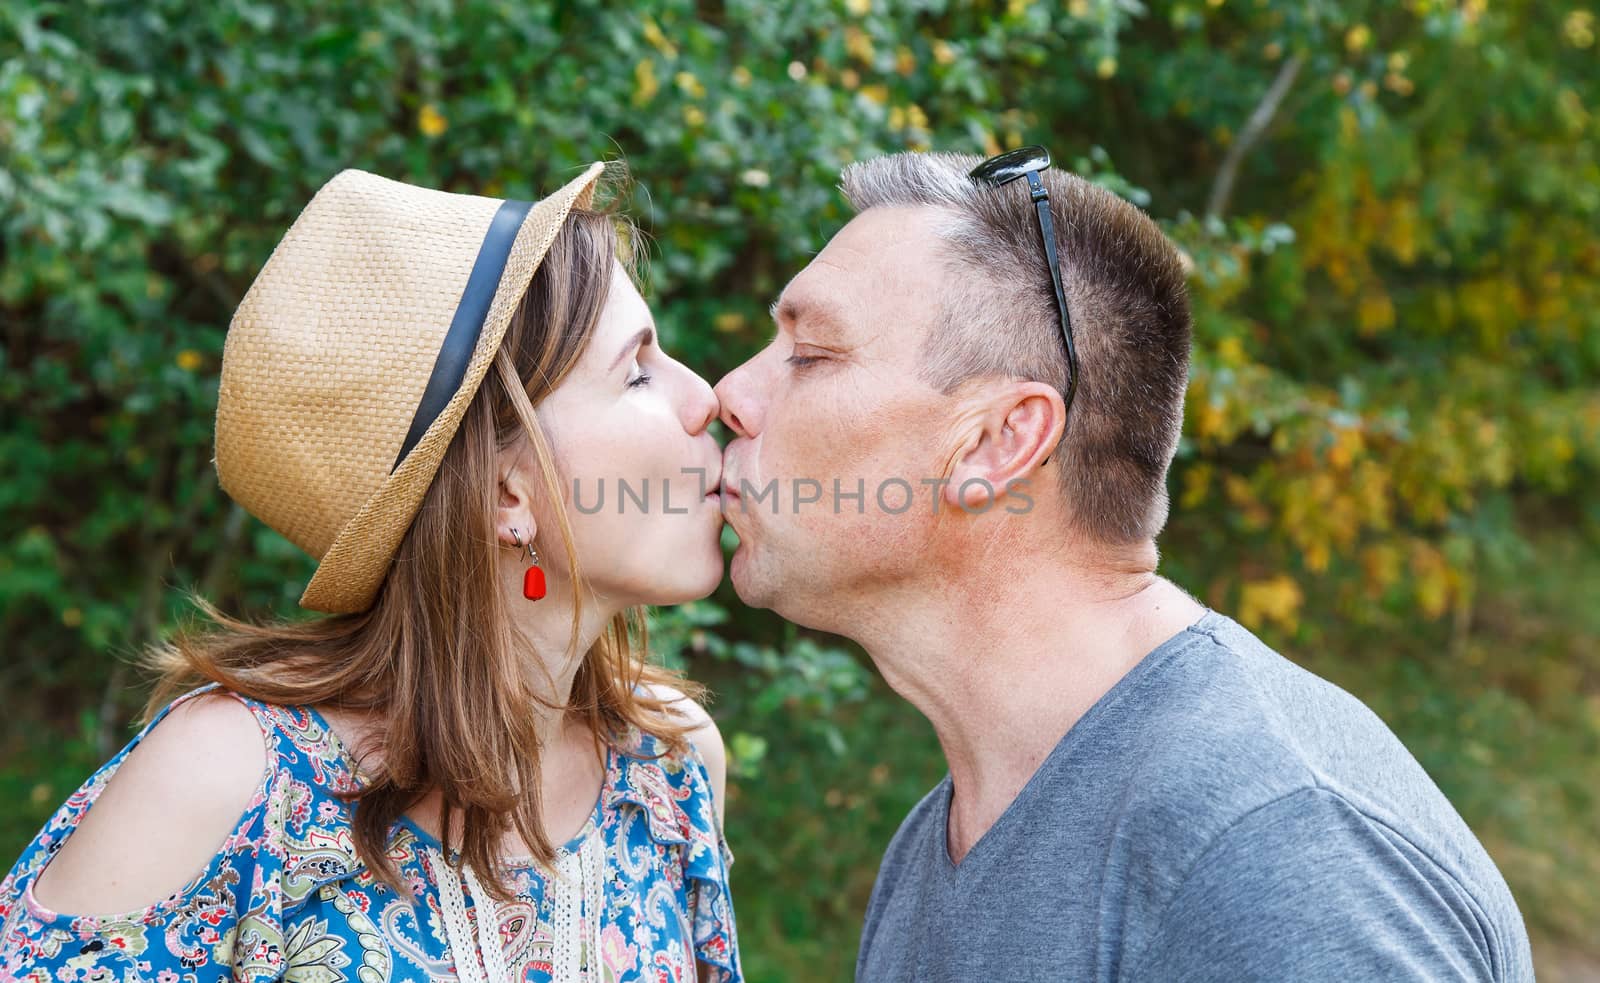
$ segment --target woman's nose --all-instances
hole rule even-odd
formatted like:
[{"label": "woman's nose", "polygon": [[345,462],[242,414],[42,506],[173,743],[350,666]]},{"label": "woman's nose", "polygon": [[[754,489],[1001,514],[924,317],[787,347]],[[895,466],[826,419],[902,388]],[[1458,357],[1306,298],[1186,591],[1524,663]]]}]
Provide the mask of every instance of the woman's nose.
[{"label": "woman's nose", "polygon": [[711,422],[719,417],[721,410],[719,400],[711,385],[701,376],[691,370],[689,374],[691,378],[691,392],[687,404],[686,426],[691,434],[697,434],[708,428]]}]

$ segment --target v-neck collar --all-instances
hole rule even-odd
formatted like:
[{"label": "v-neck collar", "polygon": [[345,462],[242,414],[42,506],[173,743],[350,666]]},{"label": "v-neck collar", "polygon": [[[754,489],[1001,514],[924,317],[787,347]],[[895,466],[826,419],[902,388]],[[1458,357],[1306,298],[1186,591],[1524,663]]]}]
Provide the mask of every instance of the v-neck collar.
[{"label": "v-neck collar", "polygon": [[938,834],[936,851],[939,871],[949,878],[959,877],[962,871],[973,867],[974,856],[979,856],[985,845],[995,839],[997,830],[1003,830],[1031,796],[1046,774],[1058,768],[1103,714],[1138,688],[1182,648],[1181,644],[1188,636],[1210,632],[1220,614],[1207,607],[1201,617],[1151,649],[1109,689],[1074,723],[1040,763],[1000,815],[969,848],[960,863],[954,862],[949,851],[949,819],[954,790],[952,776],[948,771],[934,791],[935,812],[933,825]]}]

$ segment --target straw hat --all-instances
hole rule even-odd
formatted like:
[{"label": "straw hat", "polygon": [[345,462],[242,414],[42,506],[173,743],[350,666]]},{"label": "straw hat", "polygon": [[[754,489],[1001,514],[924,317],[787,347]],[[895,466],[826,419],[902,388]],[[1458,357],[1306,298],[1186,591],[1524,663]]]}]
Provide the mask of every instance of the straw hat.
[{"label": "straw hat", "polygon": [[603,165],[598,163],[537,204],[421,188],[353,169],[340,172],[320,189],[279,243],[243,299],[230,324],[224,347],[216,421],[215,460],[220,486],[239,504],[320,562],[298,604],[332,614],[369,609],[457,427],[499,347],[510,319],[571,207],[587,207]]}]

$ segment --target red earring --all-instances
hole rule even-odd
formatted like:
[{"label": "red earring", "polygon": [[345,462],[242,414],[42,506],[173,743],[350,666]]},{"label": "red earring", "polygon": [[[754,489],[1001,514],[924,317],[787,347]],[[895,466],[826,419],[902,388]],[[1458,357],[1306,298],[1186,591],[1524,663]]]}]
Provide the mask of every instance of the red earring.
[{"label": "red earring", "polygon": [[[525,571],[523,588],[525,597],[531,600],[537,600],[546,596],[546,584],[544,571],[538,565],[539,557],[530,540],[526,545],[532,565]],[[514,540],[519,548],[524,546],[516,530],[512,529]]]}]

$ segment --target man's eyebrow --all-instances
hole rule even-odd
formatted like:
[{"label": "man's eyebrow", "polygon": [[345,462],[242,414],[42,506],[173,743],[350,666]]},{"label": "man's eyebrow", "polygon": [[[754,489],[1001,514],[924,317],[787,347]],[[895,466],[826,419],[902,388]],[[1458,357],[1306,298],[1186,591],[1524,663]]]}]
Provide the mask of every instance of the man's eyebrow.
[{"label": "man's eyebrow", "polygon": [[836,335],[844,335],[843,326],[828,308],[814,304],[800,302],[786,296],[773,303],[769,312],[776,326],[785,320],[794,323],[803,319],[809,323],[822,328]]},{"label": "man's eyebrow", "polygon": [[634,334],[624,345],[607,370],[607,374],[615,370],[625,356],[636,347],[650,344],[653,337],[653,330],[650,326],[646,326]]}]

